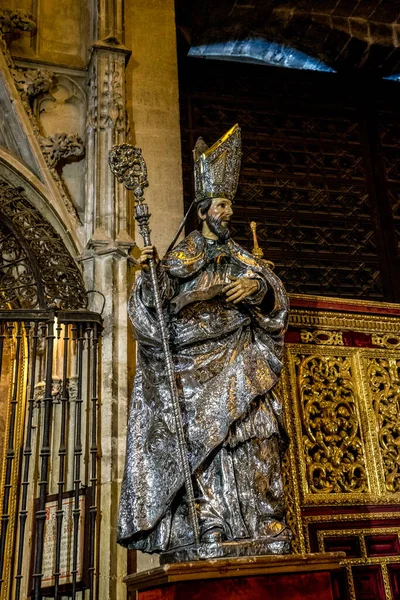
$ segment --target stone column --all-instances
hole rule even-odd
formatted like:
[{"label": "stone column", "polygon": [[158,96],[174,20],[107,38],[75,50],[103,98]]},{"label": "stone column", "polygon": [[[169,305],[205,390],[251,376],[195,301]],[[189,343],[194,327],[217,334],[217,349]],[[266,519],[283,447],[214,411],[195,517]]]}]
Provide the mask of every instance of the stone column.
[{"label": "stone column", "polygon": [[[135,244],[128,232],[129,226],[127,215],[127,193],[123,186],[118,184],[108,167],[108,154],[113,145],[125,142],[127,129],[125,87],[125,67],[130,54],[123,42],[123,0],[98,0],[97,41],[93,44],[89,67],[89,90],[87,128],[87,188],[85,220],[86,249],[81,257],[87,289],[96,290],[104,295],[104,329],[102,337],[100,385],[99,393],[100,399],[101,458],[99,510],[101,514],[101,530],[99,560],[99,600],[126,600],[126,590],[121,578],[126,574],[126,551],[116,544],[116,530],[120,484],[122,478],[125,450],[128,397],[128,338],[129,334],[127,313],[128,287],[128,270],[127,255]],[[93,294],[91,309],[99,310],[99,295]]]}]

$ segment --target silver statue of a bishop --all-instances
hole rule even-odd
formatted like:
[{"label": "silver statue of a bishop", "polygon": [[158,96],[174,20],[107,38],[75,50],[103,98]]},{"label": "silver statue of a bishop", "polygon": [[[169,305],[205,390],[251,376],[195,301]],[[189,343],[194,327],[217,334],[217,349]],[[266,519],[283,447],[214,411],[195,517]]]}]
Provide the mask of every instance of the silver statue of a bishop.
[{"label": "silver statue of a bishop", "polygon": [[167,322],[195,498],[201,550],[196,557],[289,553],[291,533],[285,522],[285,505],[280,462],[287,445],[280,398],[275,390],[282,367],[281,359],[288,314],[288,299],[281,281],[265,263],[241,247],[231,238],[229,229],[241,163],[241,132],[237,124],[210,147],[200,137],[194,149],[195,203],[200,225],[161,260],[153,246],[144,247],[140,257],[142,272],[135,285],[129,303],[129,312],[138,346],[136,374],[128,424],[126,463],[120,505],[118,540],[123,546],[162,554],[169,560],[193,559],[194,538],[190,520],[173,414],[148,267],[149,258],[154,257],[165,317]]}]

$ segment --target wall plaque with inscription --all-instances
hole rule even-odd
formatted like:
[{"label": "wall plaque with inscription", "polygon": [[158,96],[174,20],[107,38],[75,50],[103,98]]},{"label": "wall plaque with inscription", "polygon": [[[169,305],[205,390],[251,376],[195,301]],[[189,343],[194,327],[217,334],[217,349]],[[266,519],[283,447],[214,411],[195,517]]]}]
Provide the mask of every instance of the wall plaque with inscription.
[{"label": "wall plaque with inscription", "polygon": [[[73,492],[67,492],[63,495],[62,504],[63,515],[60,540],[60,550],[59,583],[60,589],[66,590],[72,585],[73,577],[74,533],[74,521],[75,499]],[[58,495],[53,495],[48,497],[45,505],[46,517],[44,531],[44,542],[42,572],[43,574],[41,588],[48,593],[54,587],[55,583],[57,536],[57,523]],[[85,529],[87,505],[85,491],[81,489],[78,505],[79,514],[77,544],[77,563],[76,582],[77,586],[80,590],[85,587],[87,565],[85,547]]]}]

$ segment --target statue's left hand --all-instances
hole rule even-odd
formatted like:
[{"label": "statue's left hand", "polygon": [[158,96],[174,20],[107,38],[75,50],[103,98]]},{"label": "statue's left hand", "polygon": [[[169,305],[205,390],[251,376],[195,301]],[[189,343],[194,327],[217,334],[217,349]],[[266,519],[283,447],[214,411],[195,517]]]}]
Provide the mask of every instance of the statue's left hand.
[{"label": "statue's left hand", "polygon": [[226,302],[233,302],[233,304],[237,304],[255,293],[259,290],[259,284],[257,279],[245,278],[238,278],[229,276],[231,283],[227,284],[222,290],[226,295]]}]

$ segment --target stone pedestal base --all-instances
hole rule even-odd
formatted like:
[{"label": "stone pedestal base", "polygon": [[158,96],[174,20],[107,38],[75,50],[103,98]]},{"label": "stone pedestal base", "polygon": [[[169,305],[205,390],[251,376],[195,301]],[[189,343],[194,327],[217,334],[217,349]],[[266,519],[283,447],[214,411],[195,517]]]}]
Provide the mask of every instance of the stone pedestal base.
[{"label": "stone pedestal base", "polygon": [[198,546],[188,546],[164,553],[160,555],[160,561],[161,565],[179,562],[185,562],[218,558],[234,558],[265,555],[285,555],[290,553],[291,544],[289,539],[284,540],[276,537],[228,542],[200,543]]},{"label": "stone pedestal base", "polygon": [[303,555],[261,556],[206,560],[182,563],[167,564],[151,570],[125,577],[129,600],[286,600],[347,600],[346,586],[342,578],[340,563],[346,555],[341,552]]}]

